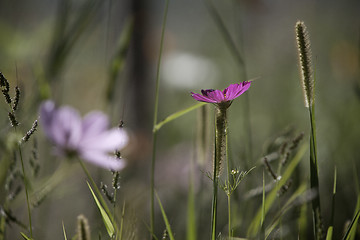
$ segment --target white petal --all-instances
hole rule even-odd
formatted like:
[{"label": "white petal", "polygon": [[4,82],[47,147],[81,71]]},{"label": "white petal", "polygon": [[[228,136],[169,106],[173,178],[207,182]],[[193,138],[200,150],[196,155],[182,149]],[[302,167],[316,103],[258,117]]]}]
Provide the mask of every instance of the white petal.
[{"label": "white petal", "polygon": [[57,110],[53,120],[51,128],[53,139],[55,143],[62,146],[71,148],[76,149],[80,141],[82,132],[81,122],[81,118],[78,112],[74,109],[70,107],[63,107]]},{"label": "white petal", "polygon": [[113,128],[113,129],[103,132],[96,136],[92,136],[87,138],[82,139],[81,143],[79,148],[85,151],[88,150],[96,150],[105,152],[109,152],[117,150],[121,150],[123,148],[127,145],[129,139],[127,134],[124,130],[117,128]]},{"label": "white petal", "polygon": [[47,136],[48,137],[52,139],[52,135],[51,126],[52,126],[54,113],[56,112],[54,102],[53,102],[49,100],[42,103],[39,110],[40,114],[40,124],[42,127],[44,131]]},{"label": "white petal", "polygon": [[80,155],[81,158],[87,161],[103,168],[118,171],[124,168],[126,164],[124,159],[118,159],[115,157],[110,156],[102,152],[98,151],[85,151],[87,152],[82,152]]},{"label": "white petal", "polygon": [[97,135],[107,130],[109,125],[109,121],[107,116],[101,112],[99,111],[94,111],[89,113],[83,118],[82,124],[83,138],[87,138],[88,137]]}]

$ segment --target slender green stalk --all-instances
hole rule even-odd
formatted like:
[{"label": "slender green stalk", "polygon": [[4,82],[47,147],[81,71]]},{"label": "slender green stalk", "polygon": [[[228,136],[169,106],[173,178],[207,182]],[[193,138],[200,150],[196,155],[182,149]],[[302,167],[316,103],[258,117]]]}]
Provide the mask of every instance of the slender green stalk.
[{"label": "slender green stalk", "polygon": [[[157,123],[158,108],[159,96],[160,71],[161,62],[163,46],[164,36],[167,16],[169,0],[166,0],[165,5],[162,28],[159,53],[157,67],[156,82],[155,91],[155,95],[154,116],[153,127],[155,127]],[[151,231],[150,236],[151,239],[154,239],[153,235],[154,233],[154,198],[154,182],[155,168],[156,152],[156,148],[157,132],[153,130],[153,141],[152,158],[151,165],[150,188],[150,198],[151,204],[150,209],[150,227]]]},{"label": "slender green stalk", "polygon": [[232,235],[231,220],[231,195],[229,195],[231,194],[227,195],[228,211],[228,238],[231,239]]},{"label": "slender green stalk", "polygon": [[318,169],[317,154],[316,143],[315,120],[314,111],[313,113],[314,107],[314,103],[313,106],[309,108],[310,121],[311,125],[310,148],[310,183],[311,189],[312,189],[316,192],[316,196],[312,201],[313,214],[314,224],[314,233],[317,240],[322,239],[323,239],[322,224],[321,214],[319,190]]},{"label": "slender green stalk", "polygon": [[217,195],[220,175],[222,164],[225,159],[226,155],[226,143],[227,125],[226,110],[228,106],[224,106],[219,104],[215,109],[216,122],[215,123],[215,150],[213,166],[213,195],[212,210],[211,233],[211,239],[214,240],[216,239],[216,232],[217,210]]},{"label": "slender green stalk", "polygon": [[123,238],[123,227],[124,223],[125,209],[125,202],[124,200],[122,211],[120,226],[120,231],[118,235],[117,233],[117,237],[116,239],[122,240]]},{"label": "slender green stalk", "polygon": [[25,192],[26,196],[27,208],[29,221],[30,235],[31,239],[33,238],[32,229],[32,223],[31,212],[29,198],[27,182],[26,183],[27,179],[25,171],[24,163],[22,155],[21,147],[19,146],[18,148],[20,157],[22,172],[24,180]]}]

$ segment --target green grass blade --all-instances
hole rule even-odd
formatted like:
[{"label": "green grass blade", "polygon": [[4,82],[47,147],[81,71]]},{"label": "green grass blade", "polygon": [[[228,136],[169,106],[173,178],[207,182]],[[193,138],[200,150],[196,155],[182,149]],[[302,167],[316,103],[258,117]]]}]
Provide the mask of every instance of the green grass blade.
[{"label": "green grass blade", "polygon": [[333,232],[333,226],[329,226],[327,233],[326,240],[332,240]]},{"label": "green grass blade", "polygon": [[129,47],[132,34],[133,30],[133,25],[134,21],[132,16],[126,20],[126,21],[119,40],[118,47],[117,47],[115,55],[110,64],[108,84],[106,94],[107,100],[110,101],[113,99],[115,89],[116,80],[119,74],[123,69],[125,65],[125,61]]},{"label": "green grass blade", "polygon": [[220,15],[216,9],[212,2],[212,0],[206,0],[205,3],[207,7],[210,14],[224,39],[224,40],[233,56],[237,61],[240,67],[244,69],[245,71],[245,64],[243,59],[239,51],[226,26]]},{"label": "green grass blade", "polygon": [[175,240],[172,232],[171,227],[169,223],[168,219],[164,210],[161,202],[157,194],[158,193],[155,193],[158,203],[160,207],[161,212],[163,217],[163,219],[165,223],[167,231],[169,235],[170,240]]},{"label": "green grass blade", "polygon": [[344,237],[345,240],[354,240],[356,235],[357,225],[358,227],[358,221],[360,214],[360,194],[358,194],[358,196],[355,213],[352,221]]},{"label": "green grass blade", "polygon": [[90,190],[98,208],[100,212],[104,223],[107,231],[110,238],[112,238],[115,233],[115,230],[113,225],[112,222],[104,209],[100,203],[98,199],[92,189],[89,183],[87,181],[87,184]]},{"label": "green grass blade", "polygon": [[115,239],[119,239],[122,240],[123,238],[123,226],[124,222],[125,210],[125,202],[124,200],[122,211],[120,226],[120,231],[118,235],[117,233],[117,238]]},{"label": "green grass blade", "polygon": [[294,206],[296,200],[306,191],[307,187],[307,186],[304,182],[303,184],[298,187],[298,188],[291,196],[287,201],[276,215],[273,220],[271,225],[267,228],[266,233],[266,239],[270,234],[275,228],[279,223],[280,225],[281,217],[293,206]]},{"label": "green grass blade", "polygon": [[[160,71],[162,55],[163,50],[163,46],[165,31],[167,17],[169,2],[169,0],[166,0],[162,24],[161,36],[160,41],[160,46],[158,59],[157,66],[156,80],[155,87],[155,96],[154,111],[153,127],[154,129],[157,123],[158,111],[159,96],[160,80]],[[154,203],[155,181],[155,175],[156,153],[156,149],[157,135],[156,131],[153,131],[153,136],[152,157],[151,162],[150,185],[150,224],[151,234],[154,235],[155,218]]]},{"label": "green grass blade", "polygon": [[335,166],[334,173],[334,178],[333,189],[332,202],[331,217],[330,222],[330,226],[328,228],[326,239],[327,240],[332,240],[333,230],[334,223],[335,207],[335,198],[336,192],[337,174],[337,170]]},{"label": "green grass blade", "polygon": [[164,120],[160,122],[155,125],[153,131],[156,132],[164,125],[192,111],[206,104],[207,103],[198,103],[192,106],[174,113],[165,118]]},{"label": "green grass blade", "polygon": [[67,240],[67,237],[64,225],[63,221],[62,223],[63,232],[64,236],[64,239]]},{"label": "green grass blade", "polygon": [[20,232],[20,233],[25,240],[34,240],[31,238],[27,237],[24,233]]},{"label": "green grass blade", "polygon": [[[295,156],[294,157],[289,163],[281,178],[272,191],[267,195],[265,203],[265,217],[267,213],[268,212],[275,201],[277,196],[277,193],[280,189],[287,181],[290,177],[306,152],[307,148],[306,144],[303,144],[299,149]],[[249,237],[253,237],[257,235],[258,232],[261,225],[262,211],[263,213],[262,207],[260,207],[252,221],[248,230],[247,234]]]},{"label": "green grass blade", "polygon": [[188,195],[187,214],[187,240],[195,240],[197,239],[196,226],[196,221],[195,206],[195,202],[194,183],[194,165],[193,160],[191,160],[190,171],[189,191]]},{"label": "green grass blade", "polygon": [[266,196],[265,191],[265,180],[264,169],[263,171],[263,187],[262,200],[262,204],[261,221],[261,230],[260,239],[265,239],[265,228],[264,224],[265,216],[265,199],[266,201],[265,194]]},{"label": "green grass blade", "polygon": [[[358,204],[357,205],[357,211],[356,213],[343,238],[343,240],[351,240],[355,239],[356,231],[358,223],[358,221],[360,214],[359,204]],[[358,196],[358,203],[359,203],[359,198],[360,196]]]},{"label": "green grass blade", "polygon": [[320,240],[318,239],[323,239],[322,234],[322,229],[320,199],[319,183],[318,170],[317,152],[316,139],[316,135],[315,116],[314,111],[315,109],[313,101],[313,105],[309,107],[310,119],[311,130],[310,135],[310,188],[316,192],[316,197],[312,201],[312,206],[314,226],[314,235],[315,239]]}]

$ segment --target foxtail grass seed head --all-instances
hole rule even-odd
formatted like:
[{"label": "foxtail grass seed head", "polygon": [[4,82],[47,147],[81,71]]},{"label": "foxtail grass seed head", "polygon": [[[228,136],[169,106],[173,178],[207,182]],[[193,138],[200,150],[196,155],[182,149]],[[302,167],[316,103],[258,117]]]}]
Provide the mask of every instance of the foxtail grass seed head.
[{"label": "foxtail grass seed head", "polygon": [[35,120],[33,123],[33,124],[30,130],[28,131],[27,132],[21,140],[21,143],[26,142],[28,141],[33,134],[37,129],[38,125],[38,120]]},{"label": "foxtail grass seed head", "polygon": [[101,182],[101,189],[103,193],[106,197],[111,203],[115,203],[114,196],[114,194],[109,192],[108,189],[107,185]]},{"label": "foxtail grass seed head", "polygon": [[10,122],[11,126],[14,127],[18,126],[19,125],[18,121],[17,121],[14,113],[10,112],[9,111],[8,115]]},{"label": "foxtail grass seed head", "polygon": [[88,219],[83,215],[79,215],[77,218],[77,232],[78,238],[76,239],[83,240],[91,240],[90,229],[89,222],[88,224]]},{"label": "foxtail grass seed head", "polygon": [[9,84],[8,80],[4,77],[4,76],[0,71],[0,84],[1,90],[5,98],[6,103],[11,104],[11,98],[9,94],[10,87]]},{"label": "foxtail grass seed head", "polygon": [[18,86],[16,86],[15,89],[15,95],[13,101],[13,105],[12,110],[15,111],[18,109],[19,102],[20,98],[20,90]]},{"label": "foxtail grass seed head", "polygon": [[298,20],[295,27],[297,44],[298,50],[300,67],[302,82],[304,96],[305,106],[307,107],[311,107],[314,101],[314,83],[312,67],[310,41],[308,32],[306,27],[304,23]]}]

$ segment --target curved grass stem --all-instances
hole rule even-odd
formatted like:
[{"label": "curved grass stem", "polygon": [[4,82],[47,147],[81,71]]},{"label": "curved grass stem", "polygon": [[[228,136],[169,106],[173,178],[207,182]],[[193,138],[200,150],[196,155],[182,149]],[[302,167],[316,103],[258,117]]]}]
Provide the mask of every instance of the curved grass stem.
[{"label": "curved grass stem", "polygon": [[29,198],[27,182],[27,179],[25,171],[24,163],[22,155],[21,147],[20,146],[18,147],[19,151],[20,158],[21,164],[22,172],[24,180],[25,191],[27,206],[28,215],[29,221],[30,235],[31,239],[33,238],[32,227],[32,223],[31,212]]}]

